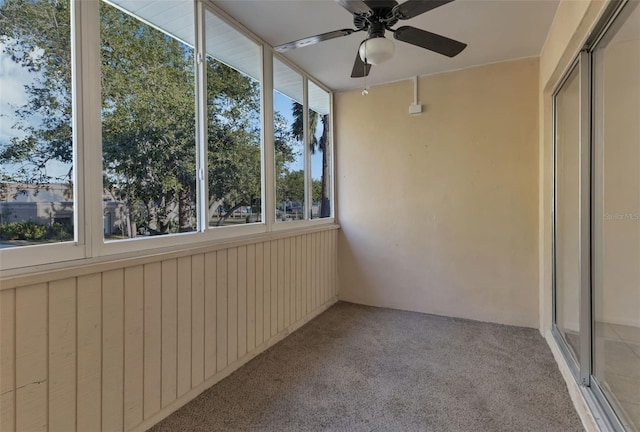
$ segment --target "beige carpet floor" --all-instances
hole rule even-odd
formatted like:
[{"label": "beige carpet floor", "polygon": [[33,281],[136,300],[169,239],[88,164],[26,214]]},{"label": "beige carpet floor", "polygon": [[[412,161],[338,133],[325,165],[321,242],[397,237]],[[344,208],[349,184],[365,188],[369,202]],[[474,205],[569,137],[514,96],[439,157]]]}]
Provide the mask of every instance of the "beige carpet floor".
[{"label": "beige carpet floor", "polygon": [[176,431],[519,431],[553,432],[580,431],[582,427],[550,350],[537,330],[379,308],[368,307],[341,302],[244,366],[154,427],[153,432]]}]

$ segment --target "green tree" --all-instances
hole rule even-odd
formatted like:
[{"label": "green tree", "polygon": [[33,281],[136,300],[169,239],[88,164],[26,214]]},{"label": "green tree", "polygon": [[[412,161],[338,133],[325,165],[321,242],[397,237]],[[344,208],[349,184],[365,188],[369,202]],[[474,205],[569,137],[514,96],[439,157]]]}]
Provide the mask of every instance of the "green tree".
[{"label": "green tree", "polygon": [[[47,164],[53,160],[68,164],[72,162],[73,149],[72,145],[71,80],[70,19],[70,2],[49,0],[44,1],[6,0],[0,7],[0,41],[6,54],[35,77],[34,82],[25,87],[27,104],[14,110],[18,121],[11,126],[16,132],[8,143],[0,143],[0,174],[2,182],[41,183],[70,180],[71,171],[61,178],[54,178],[47,171]],[[9,172],[3,168],[5,164],[15,167]]]},{"label": "green tree", "polygon": [[[195,226],[196,169],[194,64],[193,49],[109,5],[101,3],[101,52],[103,173],[105,193],[124,206],[123,233],[134,237],[142,226],[154,234],[193,230]],[[72,115],[69,1],[56,0],[5,0],[0,6],[0,41],[12,60],[36,75],[35,82],[25,88],[28,99],[25,106],[16,108],[18,134],[8,142],[0,143],[0,167],[11,165],[20,169],[0,170],[0,181],[44,184],[56,180],[47,171],[47,165],[51,160],[71,164],[73,152],[71,121]],[[220,62],[208,58],[207,71],[209,209],[212,215],[218,207],[228,209],[215,223],[221,225],[235,208],[246,205],[259,207],[261,203],[260,98],[260,84]],[[276,124],[277,167],[281,168],[293,158],[290,136],[281,130],[282,122]]]}]

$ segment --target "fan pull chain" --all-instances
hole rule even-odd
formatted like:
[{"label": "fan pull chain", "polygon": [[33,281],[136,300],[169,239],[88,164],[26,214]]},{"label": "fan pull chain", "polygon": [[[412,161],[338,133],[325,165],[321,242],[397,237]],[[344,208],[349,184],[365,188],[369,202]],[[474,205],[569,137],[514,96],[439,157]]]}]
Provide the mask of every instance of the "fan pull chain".
[{"label": "fan pull chain", "polygon": [[367,68],[367,57],[366,53],[367,47],[365,43],[365,56],[363,64],[363,72],[364,84],[362,94],[363,96],[367,96],[369,92],[368,92],[366,80],[367,80],[367,72],[366,74]]}]

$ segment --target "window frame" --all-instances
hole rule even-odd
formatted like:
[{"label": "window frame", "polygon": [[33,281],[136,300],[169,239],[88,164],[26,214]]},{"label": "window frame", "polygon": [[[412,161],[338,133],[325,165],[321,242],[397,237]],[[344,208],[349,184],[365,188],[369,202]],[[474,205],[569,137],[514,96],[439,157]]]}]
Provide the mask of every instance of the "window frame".
[{"label": "window frame", "polygon": [[[276,221],[269,227],[269,231],[279,232],[283,231],[336,223],[335,208],[336,204],[335,195],[335,165],[333,156],[335,151],[333,126],[334,120],[334,93],[326,86],[279,53],[271,49],[273,57],[295,72],[301,75],[303,79],[303,129],[304,137],[303,144],[304,150],[305,200],[304,219],[285,222]],[[311,159],[308,138],[309,119],[308,112],[309,108],[308,93],[309,81],[328,93],[330,106],[329,121],[330,186],[330,208],[331,212],[330,217],[311,219],[311,213],[312,196]],[[275,167],[273,167],[274,177],[272,181],[267,183],[273,190],[273,203],[275,203]],[[266,107],[271,107],[271,127],[273,127],[273,102]],[[275,221],[275,207],[269,211]],[[273,144],[273,130],[270,136]],[[275,90],[272,85],[271,94]],[[272,149],[270,154],[274,154]]]},{"label": "window frame", "polygon": [[[81,0],[71,0],[71,27],[74,157],[74,219],[75,241],[4,249],[0,253],[0,277],[31,273],[37,265],[39,269],[58,269],[86,262],[102,261],[106,259],[123,258],[135,253],[155,254],[188,248],[196,244],[205,244],[244,238],[275,232],[299,230],[336,223],[335,212],[335,181],[333,121],[333,92],[319,81],[275,51],[270,45],[247,29],[209,0],[193,0],[194,15],[196,117],[196,207],[197,229],[192,232],[106,241],[103,235],[102,134],[101,130],[100,33],[99,2],[88,2]],[[261,88],[261,175],[262,221],[236,226],[209,227],[207,151],[205,43],[206,36],[205,15],[208,11],[256,44],[259,48],[262,71]],[[310,205],[305,210],[305,220],[280,223],[275,222],[275,174],[273,120],[273,61],[275,57],[303,77],[304,87],[304,123],[305,137],[308,126],[308,81],[328,92],[330,99],[330,164],[331,216],[327,218],[310,219]],[[310,158],[305,139],[305,192],[311,202]]]}]

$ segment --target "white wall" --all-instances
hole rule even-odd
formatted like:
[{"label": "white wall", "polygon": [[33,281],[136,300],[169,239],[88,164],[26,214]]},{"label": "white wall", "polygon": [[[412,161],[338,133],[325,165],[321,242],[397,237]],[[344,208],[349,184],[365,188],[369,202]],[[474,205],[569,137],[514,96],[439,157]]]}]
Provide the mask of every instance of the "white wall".
[{"label": "white wall", "polygon": [[538,130],[538,59],[526,59],[419,78],[419,98],[425,109],[423,115],[408,116],[408,108],[413,99],[413,85],[411,80],[373,87],[365,98],[357,91],[337,94],[335,98],[336,132],[337,197],[342,230],[339,243],[340,298],[352,302],[525,326],[538,326],[537,220],[538,202],[537,154]]},{"label": "white wall", "polygon": [[334,303],[337,289],[336,268],[337,227],[333,226],[294,233],[273,235],[198,249],[87,266],[3,280],[0,289],[0,431],[114,431],[145,430]]}]

